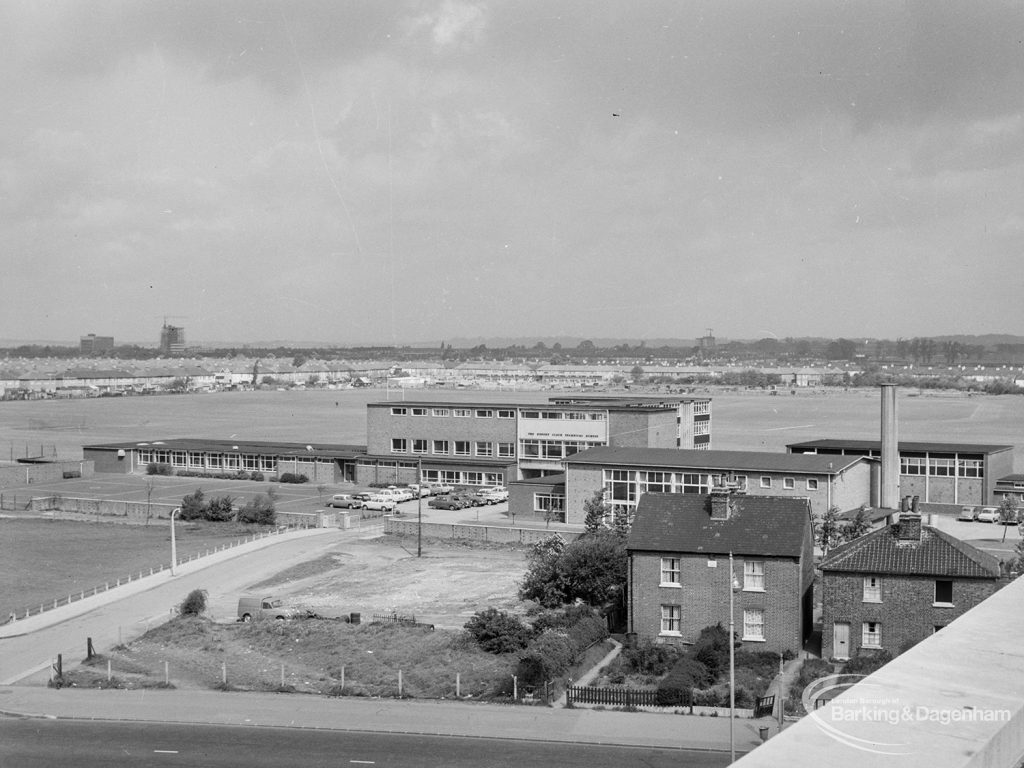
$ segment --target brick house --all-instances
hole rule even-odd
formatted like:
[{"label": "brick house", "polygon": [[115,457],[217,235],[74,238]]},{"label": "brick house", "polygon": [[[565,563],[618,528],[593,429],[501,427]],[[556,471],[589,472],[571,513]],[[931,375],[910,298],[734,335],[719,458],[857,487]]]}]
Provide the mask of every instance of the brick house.
[{"label": "brick house", "polygon": [[921,515],[903,512],[897,523],[879,529],[832,550],[821,563],[822,641],[822,658],[847,659],[864,652],[872,653],[884,650],[896,655],[945,626],[995,592],[1003,585],[1001,563],[997,558],[930,526],[922,525]]},{"label": "brick house", "polygon": [[627,596],[628,630],[639,638],[661,643],[693,643],[703,628],[718,623],[729,626],[730,552],[735,580],[734,614],[736,633],[753,650],[800,652],[812,622],[813,549],[810,505],[806,498],[750,496],[716,488],[711,494],[646,494],[641,497],[627,542],[629,564]]}]

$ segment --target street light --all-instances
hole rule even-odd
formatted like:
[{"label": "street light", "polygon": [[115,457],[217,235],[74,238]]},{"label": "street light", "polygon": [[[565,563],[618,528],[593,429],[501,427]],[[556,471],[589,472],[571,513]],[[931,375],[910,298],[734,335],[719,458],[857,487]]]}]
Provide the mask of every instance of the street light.
[{"label": "street light", "polygon": [[176,507],[172,512],[170,518],[171,544],[171,556],[170,575],[175,576],[176,554],[176,549],[175,526],[174,524],[175,516],[180,513],[181,509],[180,507]]},{"label": "street light", "polygon": [[734,610],[734,595],[741,588],[735,576],[733,566],[733,553],[729,552],[729,578],[730,582],[729,601],[729,630],[728,634],[730,675],[730,725],[729,729],[730,739],[730,764],[735,763],[735,742],[734,737],[735,715],[735,676],[734,641],[735,633]]},{"label": "street light", "polygon": [[421,545],[422,535],[422,508],[423,486],[422,458],[420,456],[417,463],[418,468],[417,489],[418,512],[417,523],[417,557],[422,556],[422,549]]}]

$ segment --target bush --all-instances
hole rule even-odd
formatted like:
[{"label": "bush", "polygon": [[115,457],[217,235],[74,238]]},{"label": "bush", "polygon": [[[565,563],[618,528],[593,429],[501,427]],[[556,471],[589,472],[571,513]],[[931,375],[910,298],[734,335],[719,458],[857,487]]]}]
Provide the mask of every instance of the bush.
[{"label": "bush", "polygon": [[706,665],[691,656],[687,655],[679,658],[667,675],[659,683],[656,693],[656,699],[659,706],[690,706],[693,702],[693,688],[704,688],[712,684],[715,677]]},{"label": "bush", "polygon": [[876,653],[872,653],[860,654],[846,662],[842,670],[844,674],[855,674],[868,675],[874,672],[892,660],[893,656],[890,652],[882,650]]},{"label": "bush", "polygon": [[484,652],[495,654],[513,653],[526,647],[531,637],[531,630],[519,618],[493,608],[488,608],[475,614],[464,626]]},{"label": "bush", "polygon": [[203,492],[200,488],[193,493],[185,496],[182,500],[180,508],[180,519],[185,521],[203,519],[206,505]]},{"label": "bush", "polygon": [[238,522],[262,525],[274,525],[276,521],[276,513],[273,500],[262,494],[258,494],[239,509],[237,516]]},{"label": "bush", "polygon": [[640,640],[636,645],[622,648],[621,656],[630,669],[637,673],[660,677],[666,674],[680,657],[680,651],[674,646],[666,644],[657,644],[649,640]]},{"label": "bush", "polygon": [[264,476],[262,472],[258,471],[252,471],[249,475],[250,480],[262,482],[264,480]]},{"label": "bush", "polygon": [[81,472],[76,470],[71,470],[62,472],[62,479],[74,479],[81,478]]},{"label": "bush", "polygon": [[577,650],[568,636],[556,630],[547,630],[534,640],[520,659],[517,669],[517,675],[525,685],[541,685],[547,681],[555,679],[567,671],[577,658]]},{"label": "bush", "polygon": [[280,475],[279,482],[284,483],[300,484],[308,482],[309,478],[304,474],[297,474],[289,472],[285,472]]},{"label": "bush", "polygon": [[720,623],[703,628],[698,638],[694,644],[690,653],[693,658],[706,666],[713,678],[717,678],[723,669],[727,668],[729,656],[729,632]]},{"label": "bush", "polygon": [[149,475],[163,475],[168,476],[173,475],[173,470],[170,464],[161,462],[162,463],[151,463],[147,465],[146,472]]},{"label": "bush", "polygon": [[179,614],[182,616],[198,616],[205,612],[207,605],[207,600],[208,594],[206,590],[196,589],[189,593],[179,607]]},{"label": "bush", "polygon": [[224,522],[231,521],[235,517],[234,506],[234,501],[232,497],[226,495],[224,496],[211,498],[205,507],[204,516],[205,519],[212,522]]}]

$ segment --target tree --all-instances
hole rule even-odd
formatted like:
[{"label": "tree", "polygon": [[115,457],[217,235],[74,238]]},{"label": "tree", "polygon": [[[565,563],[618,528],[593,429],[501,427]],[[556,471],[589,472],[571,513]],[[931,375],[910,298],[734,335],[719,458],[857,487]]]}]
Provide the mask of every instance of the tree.
[{"label": "tree", "polygon": [[556,606],[561,604],[562,598],[557,576],[557,564],[566,546],[565,541],[557,534],[532,545],[527,556],[528,568],[519,589],[520,596],[530,595],[522,599],[531,599],[545,606]]},{"label": "tree", "polygon": [[476,613],[464,626],[483,651],[494,654],[514,653],[528,646],[532,634],[530,628],[517,617],[492,607]]},{"label": "tree", "polygon": [[871,522],[865,506],[862,506],[857,512],[853,519],[842,528],[840,535],[843,542],[847,542],[852,541],[867,533],[871,530]]},{"label": "tree", "polygon": [[262,525],[273,525],[276,521],[276,513],[273,499],[269,498],[269,491],[268,495],[258,494],[241,508],[238,513],[238,522]]},{"label": "tree", "polygon": [[179,616],[198,616],[205,612],[207,605],[207,600],[208,594],[206,590],[199,589],[195,589],[188,594],[179,607]]},{"label": "tree", "polygon": [[630,372],[632,378],[634,382],[638,382],[641,380],[645,373],[644,369],[639,365],[635,365]]},{"label": "tree", "polygon": [[191,494],[184,496],[180,506],[181,511],[179,516],[181,520],[195,520],[202,519],[204,516],[206,505],[203,492],[200,488]]},{"label": "tree", "polygon": [[837,545],[840,541],[839,508],[834,506],[826,511],[816,522],[815,527],[815,538],[816,542],[825,554],[833,547]]},{"label": "tree", "polygon": [[520,587],[519,594],[522,599],[535,601],[546,607],[554,607],[581,600],[592,606],[603,606],[620,598],[625,589],[627,577],[627,558],[624,538],[608,530],[587,534],[567,545],[547,541],[535,546],[529,557],[529,566]]},{"label": "tree", "polygon": [[234,499],[228,495],[211,498],[205,506],[203,517],[210,522],[226,522],[234,519],[235,514],[234,505]]},{"label": "tree", "polygon": [[601,489],[594,492],[593,496],[585,501],[583,507],[585,515],[585,530],[589,533],[594,533],[606,527],[606,521],[611,517],[612,511],[612,506],[604,501],[605,489]]},{"label": "tree", "polygon": [[1005,495],[1003,498],[999,508],[999,513],[1000,521],[1003,525],[1002,541],[1005,541],[1008,525],[1011,521],[1018,522],[1018,505],[1016,499],[1010,495]]}]

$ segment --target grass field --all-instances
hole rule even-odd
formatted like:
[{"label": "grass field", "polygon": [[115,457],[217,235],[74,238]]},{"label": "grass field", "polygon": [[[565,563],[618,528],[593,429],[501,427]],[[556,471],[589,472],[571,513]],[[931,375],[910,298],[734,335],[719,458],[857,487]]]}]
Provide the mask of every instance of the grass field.
[{"label": "grass field", "polygon": [[[37,611],[41,602],[74,594],[76,598],[82,592],[126,576],[170,564],[170,534],[168,526],[131,526],[108,523],[92,523],[0,517],[0,582],[5,586],[0,592],[0,622],[13,611],[21,615],[28,606]],[[228,524],[179,524],[176,528],[176,545],[179,558],[201,553],[243,537],[258,529]]]}]

